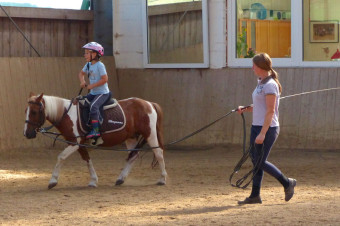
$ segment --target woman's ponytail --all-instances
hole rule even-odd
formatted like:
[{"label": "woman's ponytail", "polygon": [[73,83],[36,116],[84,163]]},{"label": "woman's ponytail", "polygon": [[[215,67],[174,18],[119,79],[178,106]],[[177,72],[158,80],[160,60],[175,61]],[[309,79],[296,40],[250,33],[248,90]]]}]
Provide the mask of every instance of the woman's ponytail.
[{"label": "woman's ponytail", "polygon": [[282,87],[279,81],[279,77],[278,79],[279,76],[277,72],[273,69],[271,67],[270,71],[271,69],[271,76],[275,81],[278,85],[279,87],[279,91],[281,95],[282,89]]}]

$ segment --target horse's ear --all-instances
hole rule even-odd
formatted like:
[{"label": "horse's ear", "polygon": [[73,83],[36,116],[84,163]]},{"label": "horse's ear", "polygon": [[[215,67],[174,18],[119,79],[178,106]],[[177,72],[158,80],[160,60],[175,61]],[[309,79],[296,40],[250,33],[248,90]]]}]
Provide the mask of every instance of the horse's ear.
[{"label": "horse's ear", "polygon": [[36,95],[32,92],[30,92],[29,97],[29,98],[33,96],[34,96]]},{"label": "horse's ear", "polygon": [[41,102],[43,95],[43,93],[39,94],[41,95],[36,99],[36,101]]}]

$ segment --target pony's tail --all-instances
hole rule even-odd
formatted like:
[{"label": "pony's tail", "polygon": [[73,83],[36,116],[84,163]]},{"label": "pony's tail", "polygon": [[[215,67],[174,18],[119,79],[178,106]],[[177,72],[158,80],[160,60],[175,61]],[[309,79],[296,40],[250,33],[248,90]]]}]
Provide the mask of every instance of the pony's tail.
[{"label": "pony's tail", "polygon": [[[153,106],[157,114],[156,131],[157,129],[157,138],[159,145],[159,147],[163,149],[163,153],[164,152],[164,148],[163,133],[163,112],[159,104],[155,103],[152,103]],[[154,157],[151,165],[153,169],[156,165],[157,167],[158,162],[154,154]]]}]

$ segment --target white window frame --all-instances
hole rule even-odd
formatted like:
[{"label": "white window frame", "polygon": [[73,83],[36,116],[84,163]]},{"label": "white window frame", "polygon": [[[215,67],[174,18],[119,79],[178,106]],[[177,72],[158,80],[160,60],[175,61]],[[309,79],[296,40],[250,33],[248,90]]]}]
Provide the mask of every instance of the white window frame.
[{"label": "white window frame", "polygon": [[147,23],[148,25],[147,17],[148,13],[147,12],[147,0],[143,0],[142,14],[143,28],[143,64],[145,68],[209,68],[209,54],[208,31],[208,12],[207,1],[209,0],[202,0],[202,16],[203,36],[203,63],[169,63],[155,64],[149,63],[148,50],[148,28]]},{"label": "white window frame", "polygon": [[[275,67],[340,67],[340,61],[303,61],[303,45],[304,47],[303,38],[303,0],[291,0],[291,58],[272,58],[274,68]],[[228,67],[232,67],[239,68],[237,67],[247,68],[252,67],[252,60],[248,58],[237,58],[236,55],[236,13],[236,0],[228,0],[228,53],[227,57]]]}]

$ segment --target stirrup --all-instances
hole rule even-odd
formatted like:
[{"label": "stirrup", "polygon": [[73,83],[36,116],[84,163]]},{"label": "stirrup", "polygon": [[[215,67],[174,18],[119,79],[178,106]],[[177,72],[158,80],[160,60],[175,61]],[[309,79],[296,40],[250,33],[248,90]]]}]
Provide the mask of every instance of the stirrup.
[{"label": "stirrup", "polygon": [[96,146],[100,145],[104,143],[101,136],[96,136],[98,137],[94,137],[90,139],[90,146]]}]

